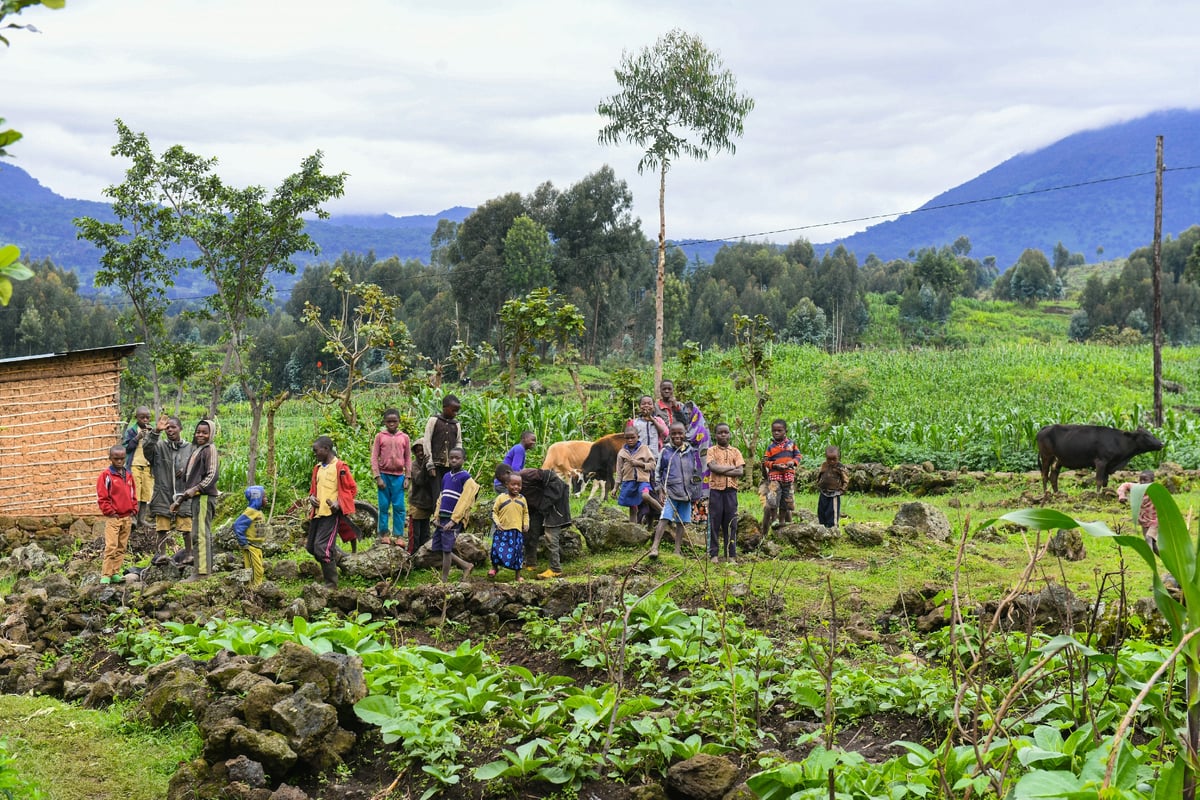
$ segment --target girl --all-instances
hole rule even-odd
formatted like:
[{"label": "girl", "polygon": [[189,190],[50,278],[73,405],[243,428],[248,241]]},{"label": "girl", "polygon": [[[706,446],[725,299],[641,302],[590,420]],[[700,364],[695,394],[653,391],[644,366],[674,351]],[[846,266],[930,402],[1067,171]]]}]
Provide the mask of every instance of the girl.
[{"label": "girl", "polygon": [[505,480],[506,493],[498,496],[493,506],[492,517],[494,526],[490,556],[493,567],[488,571],[488,578],[496,578],[498,568],[503,567],[514,570],[517,582],[523,582],[520,572],[523,566],[524,550],[524,535],[528,532],[530,519],[528,505],[521,493],[523,480],[518,472],[511,472]]},{"label": "girl", "polygon": [[643,503],[648,504],[657,513],[661,513],[661,505],[653,495],[650,479],[654,471],[656,459],[649,446],[640,440],[637,430],[632,426],[625,428],[624,437],[625,444],[618,453],[616,467],[618,479],[621,487],[617,505],[629,508],[629,518],[632,523],[638,522],[638,510]]}]

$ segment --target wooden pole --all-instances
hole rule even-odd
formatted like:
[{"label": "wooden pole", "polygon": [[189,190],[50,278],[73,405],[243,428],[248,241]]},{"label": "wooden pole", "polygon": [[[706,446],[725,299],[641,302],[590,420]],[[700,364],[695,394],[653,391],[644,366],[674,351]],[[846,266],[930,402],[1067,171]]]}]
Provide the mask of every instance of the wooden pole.
[{"label": "wooden pole", "polygon": [[1163,136],[1156,136],[1156,185],[1154,227],[1152,283],[1153,295],[1153,384],[1154,424],[1160,428],[1164,423],[1162,392],[1162,325],[1161,254],[1164,162],[1163,153]]}]

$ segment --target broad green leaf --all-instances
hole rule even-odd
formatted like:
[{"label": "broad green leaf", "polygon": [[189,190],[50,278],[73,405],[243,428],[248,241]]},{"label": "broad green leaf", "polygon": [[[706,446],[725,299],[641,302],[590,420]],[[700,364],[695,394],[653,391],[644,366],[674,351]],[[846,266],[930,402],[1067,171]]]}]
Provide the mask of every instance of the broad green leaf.
[{"label": "broad green leaf", "polygon": [[1111,529],[1103,522],[1086,522],[1077,520],[1061,512],[1052,509],[1036,508],[1034,509],[1022,509],[1003,515],[998,519],[1036,530],[1067,529],[1081,528],[1094,536],[1113,536]]},{"label": "broad green leaf", "polygon": [[1160,771],[1158,779],[1154,784],[1152,796],[1153,800],[1176,800],[1182,796],[1184,779],[1186,772],[1186,766],[1183,754],[1179,754],[1172,763],[1163,767]]},{"label": "broad green leaf", "polygon": [[12,283],[6,278],[0,276],[0,306],[7,306],[10,302],[13,291]]},{"label": "broad green leaf", "polygon": [[1016,800],[1025,800],[1035,798],[1056,798],[1066,800],[1081,800],[1098,797],[1098,792],[1094,789],[1084,789],[1079,778],[1071,772],[1058,770],[1053,771],[1043,770],[1034,770],[1023,776],[1015,786],[1012,797]]},{"label": "broad green leaf", "polygon": [[500,776],[508,770],[509,764],[504,761],[494,761],[476,768],[473,773],[474,779],[482,781],[490,780]]}]

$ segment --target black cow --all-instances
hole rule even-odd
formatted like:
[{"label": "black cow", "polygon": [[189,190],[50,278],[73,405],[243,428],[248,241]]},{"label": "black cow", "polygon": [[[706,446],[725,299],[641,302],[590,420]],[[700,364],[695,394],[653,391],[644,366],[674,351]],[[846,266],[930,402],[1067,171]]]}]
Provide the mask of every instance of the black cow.
[{"label": "black cow", "polygon": [[1090,425],[1055,424],[1043,427],[1036,435],[1039,465],[1045,494],[1048,479],[1057,494],[1059,472],[1064,467],[1071,469],[1095,468],[1097,489],[1105,487],[1112,472],[1125,467],[1131,458],[1142,453],[1161,450],[1164,445],[1160,440],[1143,428],[1128,432],[1109,427]]},{"label": "black cow", "polygon": [[581,467],[584,481],[597,480],[603,481],[605,485],[605,496],[614,492],[616,488],[615,472],[617,456],[620,450],[624,445],[624,433],[618,433],[605,436],[593,443]]}]

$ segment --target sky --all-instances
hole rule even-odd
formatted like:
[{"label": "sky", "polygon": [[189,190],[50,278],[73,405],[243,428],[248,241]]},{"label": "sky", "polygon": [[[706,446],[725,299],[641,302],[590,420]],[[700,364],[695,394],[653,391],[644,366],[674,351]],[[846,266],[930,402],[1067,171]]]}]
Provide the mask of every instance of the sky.
[{"label": "sky", "polygon": [[476,206],[507,192],[529,193],[546,180],[562,190],[608,163],[629,185],[646,235],[658,234],[658,174],[637,174],[638,147],[599,145],[597,104],[619,90],[613,72],[624,52],[635,54],[673,27],[700,35],[755,101],[733,155],[721,153],[706,161],[678,160],[667,175],[666,228],[670,239],[742,237],[825,242],[867,227],[854,219],[904,212],[1022,152],[1038,149],[1072,133],[1171,108],[1198,108],[1200,3],[1114,0],[984,3],[943,0],[729,1],[707,0],[461,0],[451,3],[386,0],[68,0],[65,10],[33,8],[5,21],[36,25],[39,32],[6,31],[11,47],[0,47],[0,114],[26,138],[9,148],[15,163],[60,195],[101,201],[104,187],[121,182],[127,163],[111,156],[116,118],[147,135],[156,152],[177,144],[219,161],[218,173],[229,183],[275,186],[315,150],[323,151],[327,171],[348,173],[345,196],[326,206],[333,213],[433,214],[455,205]]}]

